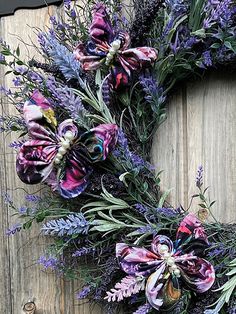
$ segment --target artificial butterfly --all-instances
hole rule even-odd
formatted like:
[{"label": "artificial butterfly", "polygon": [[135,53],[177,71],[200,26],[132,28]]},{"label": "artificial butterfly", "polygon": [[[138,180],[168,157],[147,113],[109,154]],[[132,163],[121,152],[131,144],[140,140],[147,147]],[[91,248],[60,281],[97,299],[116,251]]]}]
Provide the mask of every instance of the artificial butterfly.
[{"label": "artificial butterfly", "polygon": [[86,71],[91,70],[95,70],[102,66],[104,63],[110,67],[110,80],[112,85],[115,90],[128,85],[130,81],[132,72],[150,66],[157,58],[157,52],[154,48],[146,47],[130,48],[130,37],[128,33],[122,31],[116,32],[113,28],[105,6],[103,3],[97,3],[94,8],[92,23],[89,30],[90,40],[85,44],[80,42],[74,52],[76,58],[81,64],[82,68]]},{"label": "artificial butterfly", "polygon": [[114,124],[102,124],[82,134],[75,123],[69,118],[58,125],[54,112],[50,103],[37,89],[28,101],[24,104],[23,113],[28,129],[30,140],[26,141],[21,147],[17,157],[16,167],[18,175],[23,182],[29,184],[36,184],[42,182],[48,183],[53,189],[58,191],[64,198],[74,198],[83,192],[87,186],[89,181],[89,177],[93,170],[93,164],[106,159],[109,153],[114,147],[116,143],[118,127]]}]

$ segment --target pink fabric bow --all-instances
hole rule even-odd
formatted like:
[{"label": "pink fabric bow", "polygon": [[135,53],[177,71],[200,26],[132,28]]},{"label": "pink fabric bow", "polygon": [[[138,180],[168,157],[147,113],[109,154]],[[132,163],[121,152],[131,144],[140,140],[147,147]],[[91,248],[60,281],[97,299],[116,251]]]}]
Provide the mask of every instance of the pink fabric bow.
[{"label": "pink fabric bow", "polygon": [[173,305],[180,298],[182,285],[198,293],[203,293],[209,289],[213,285],[215,278],[215,272],[213,266],[206,260],[197,256],[197,254],[203,253],[204,249],[208,246],[207,238],[201,223],[194,214],[188,214],[183,220],[178,228],[176,240],[174,243],[166,236],[162,235],[158,235],[153,239],[150,250],[143,248],[127,245],[124,243],[118,243],[116,247],[116,255],[119,261],[121,269],[129,275],[136,277],[142,276],[147,278],[146,286],[145,290],[147,299],[151,306],[157,310],[162,306],[167,308]]},{"label": "pink fabric bow", "polygon": [[55,189],[65,198],[72,198],[77,196],[84,191],[89,182],[89,177],[93,169],[92,164],[106,159],[109,153],[113,148],[116,142],[118,127],[114,124],[102,124],[86,132],[82,133],[74,122],[70,119],[65,120],[57,126],[57,123],[54,112],[50,103],[37,89],[33,94],[30,100],[25,103],[23,110],[28,129],[30,139],[22,145],[18,154],[16,166],[17,172],[21,180],[25,183],[34,184],[45,181]]},{"label": "pink fabric bow", "polygon": [[110,67],[110,74],[111,72],[110,80],[113,87],[116,90],[129,84],[132,72],[140,70],[153,64],[153,63],[157,58],[157,51],[153,48],[147,47],[129,48],[130,44],[130,35],[126,32],[122,32],[116,33],[112,27],[105,5],[102,3],[98,3],[94,8],[92,23],[89,30],[90,36],[90,40],[86,44],[82,43],[79,43],[74,52],[77,60],[81,63],[82,67],[85,71],[95,70],[102,66],[104,63]]}]

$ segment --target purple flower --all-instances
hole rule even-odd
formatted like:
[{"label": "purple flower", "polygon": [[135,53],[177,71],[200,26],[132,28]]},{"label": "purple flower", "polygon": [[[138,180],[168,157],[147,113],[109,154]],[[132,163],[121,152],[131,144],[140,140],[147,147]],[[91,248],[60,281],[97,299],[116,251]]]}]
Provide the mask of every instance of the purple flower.
[{"label": "purple flower", "polygon": [[4,62],[5,60],[5,56],[4,55],[0,53],[0,62]]},{"label": "purple flower", "polygon": [[197,170],[196,180],[195,183],[196,181],[196,185],[199,189],[202,185],[203,183],[203,167],[201,166],[199,166]]},{"label": "purple flower", "polygon": [[87,221],[82,213],[78,213],[74,215],[73,214],[69,215],[64,219],[65,218],[62,218],[55,220],[48,221],[47,223],[43,225],[42,229],[46,235],[56,235],[60,237],[67,235],[80,234],[86,234],[88,233],[89,225],[88,221]]},{"label": "purple flower", "polygon": [[38,263],[42,265],[45,269],[51,268],[53,270],[60,270],[60,268],[64,265],[62,261],[55,257],[51,256],[47,257],[46,256],[42,256],[38,259]]},{"label": "purple flower", "polygon": [[37,195],[35,195],[29,194],[25,196],[25,200],[31,202],[39,202],[41,199],[41,197]]},{"label": "purple flower", "polygon": [[57,21],[55,16],[50,16],[50,23],[53,25],[57,25]]},{"label": "purple flower", "polygon": [[16,87],[21,86],[22,82],[20,78],[21,77],[15,77],[13,80],[14,86]]},{"label": "purple flower", "polygon": [[172,208],[167,208],[163,207],[165,208],[158,208],[156,209],[157,213],[161,215],[162,216],[169,217],[167,218],[172,218],[176,216],[180,213],[180,211],[178,208],[177,210]]},{"label": "purple flower", "polygon": [[14,141],[10,143],[9,146],[11,148],[17,149],[21,147],[24,143],[26,141]]},{"label": "purple flower", "polygon": [[111,97],[110,92],[110,87],[108,79],[106,79],[102,86],[102,94],[103,100],[108,107],[110,104]]},{"label": "purple flower", "polygon": [[15,69],[16,72],[22,75],[26,74],[28,72],[28,68],[27,68],[24,66],[16,66]]},{"label": "purple flower", "polygon": [[29,71],[27,75],[30,81],[31,80],[33,82],[35,82],[41,84],[43,81],[43,77],[39,74],[33,71]]},{"label": "purple flower", "polygon": [[75,19],[76,17],[76,13],[75,9],[73,9],[70,11],[70,15],[72,19]]},{"label": "purple flower", "polygon": [[164,103],[166,99],[166,97],[162,94],[164,94],[164,90],[163,89],[158,83],[155,78],[154,78],[150,75],[141,75],[139,79],[141,85],[145,94],[144,99],[150,104],[153,111],[154,112],[158,114],[160,113],[161,108]]},{"label": "purple flower", "polygon": [[147,224],[146,225],[141,227],[137,229],[137,232],[140,234],[145,234],[149,233],[155,235],[157,234],[157,230],[151,225]]},{"label": "purple flower", "polygon": [[75,251],[72,255],[72,257],[79,257],[90,254],[94,252],[95,252],[95,248],[91,247],[83,247]]},{"label": "purple flower", "polygon": [[13,235],[17,232],[21,231],[22,227],[22,224],[21,223],[17,223],[13,225],[7,229],[6,234],[6,235],[11,236],[9,235]]},{"label": "purple flower", "polygon": [[69,10],[70,9],[71,1],[72,0],[64,0],[64,5],[67,10]]},{"label": "purple flower", "polygon": [[12,95],[12,91],[10,89],[6,89],[4,86],[0,86],[0,92],[6,95],[7,96],[11,96]]},{"label": "purple flower", "polygon": [[150,304],[146,303],[148,304],[145,304],[141,306],[134,312],[132,313],[135,314],[146,314],[148,313],[153,309]]},{"label": "purple flower", "polygon": [[23,215],[26,214],[28,210],[27,207],[23,206],[21,206],[18,211],[20,212],[18,213]]},{"label": "purple flower", "polygon": [[89,294],[91,290],[91,286],[84,286],[82,290],[76,294],[76,298],[80,300],[81,299],[82,299],[86,298]]},{"label": "purple flower", "polygon": [[135,209],[141,214],[143,214],[147,213],[148,209],[148,208],[143,205],[139,203],[138,203],[134,205]]}]

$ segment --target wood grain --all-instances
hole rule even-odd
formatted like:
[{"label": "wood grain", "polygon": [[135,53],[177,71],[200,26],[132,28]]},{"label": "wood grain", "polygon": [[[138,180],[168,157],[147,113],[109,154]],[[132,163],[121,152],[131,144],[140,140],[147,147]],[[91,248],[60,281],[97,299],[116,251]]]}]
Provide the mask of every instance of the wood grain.
[{"label": "wood grain", "polygon": [[[102,309],[96,306],[91,307],[87,302],[76,301],[75,292],[82,285],[77,281],[72,281],[64,280],[53,273],[43,272],[36,262],[40,256],[44,253],[45,249],[49,243],[49,240],[40,235],[39,226],[35,226],[30,232],[22,232],[9,238],[5,234],[7,227],[12,225],[15,221],[12,210],[8,208],[4,202],[4,198],[1,196],[1,216],[0,227],[1,231],[0,244],[0,248],[1,252],[0,257],[1,264],[0,273],[1,278],[0,285],[0,295],[2,302],[0,302],[0,313],[18,314],[23,313],[24,305],[28,302],[35,302],[36,308],[36,314],[97,314],[102,313]],[[64,14],[61,10],[51,5],[50,7],[36,10],[20,10],[16,12],[14,16],[5,17],[0,19],[0,35],[12,48],[16,48],[19,43],[22,58],[26,60],[38,55],[32,45],[25,46],[23,43],[31,43],[31,39],[36,44],[35,28],[44,29],[49,23],[50,15],[57,14]],[[39,186],[34,187],[25,185],[17,178],[15,170],[15,162],[16,156],[13,150],[9,148],[9,144],[18,138],[12,134],[6,136],[0,132],[0,138],[1,142],[0,149],[0,173],[1,177],[0,186],[1,192],[7,191],[14,196],[15,203],[21,205],[24,203],[25,189],[29,194],[39,190]],[[1,98],[1,110],[0,114],[9,115],[16,113],[14,107],[7,102],[5,98]],[[12,87],[12,76],[4,77],[3,73],[4,69],[1,66],[0,70],[1,84],[7,87]]]},{"label": "wood grain", "polygon": [[[191,196],[196,192],[195,183],[195,178],[197,167],[203,164],[204,172],[204,185],[210,187],[209,192],[210,199],[217,201],[212,210],[215,217],[223,222],[229,222],[236,221],[236,213],[235,209],[236,197],[236,143],[235,139],[236,131],[236,92],[234,87],[236,82],[236,76],[231,74],[223,73],[210,73],[201,81],[191,82],[180,90],[177,94],[173,96],[168,105],[167,121],[159,128],[155,137],[152,152],[153,163],[157,167],[157,171],[163,169],[162,178],[162,185],[163,190],[171,188],[173,189],[169,198],[169,202],[175,206],[183,205],[187,209]],[[198,211],[198,204],[194,201],[192,210]]]},{"label": "wood grain", "polygon": [[[169,199],[171,204],[188,206],[189,198],[194,192],[194,183],[195,173],[198,165],[203,164],[205,171],[205,184],[210,186],[211,199],[218,199],[214,209],[214,214],[223,221],[235,221],[236,215],[234,208],[236,201],[236,144],[235,140],[236,130],[236,92],[234,88],[236,81],[236,76],[215,73],[207,76],[202,82],[194,82],[178,90],[172,98],[168,106],[167,119],[160,127],[155,137],[152,150],[153,161],[158,171],[163,169],[162,180],[162,190],[172,188]],[[29,232],[24,232],[10,238],[5,236],[5,231],[8,226],[13,224],[15,219],[12,215],[12,211],[8,208],[1,197],[0,230],[0,264],[0,298],[0,313],[18,314],[23,312],[23,305],[30,301],[35,302],[37,309],[36,314],[74,314],[103,313],[103,310],[75,300],[75,289],[81,285],[77,282],[70,282],[49,273],[42,272],[36,262],[39,256],[42,255],[49,241],[40,235],[39,227],[35,227]],[[56,8],[52,6],[48,8],[33,10],[20,10],[13,16],[0,19],[0,34],[11,46],[16,47],[19,41],[14,34],[20,37],[26,42],[30,42],[30,36],[35,41],[34,30],[28,26],[43,28],[49,23],[49,15],[55,13]],[[14,201],[20,206],[23,202],[24,195],[23,188],[32,193],[40,187],[27,187],[18,180],[15,173],[15,153],[8,147],[9,143],[16,139],[13,134],[6,136],[0,132],[0,177],[1,175],[0,186],[1,193],[7,191],[14,195]],[[14,108],[2,97],[1,102],[1,114],[14,114]],[[36,53],[33,47],[20,44],[22,54],[28,59]],[[3,77],[3,68],[0,68],[0,81],[6,86],[12,86],[11,77]]]}]

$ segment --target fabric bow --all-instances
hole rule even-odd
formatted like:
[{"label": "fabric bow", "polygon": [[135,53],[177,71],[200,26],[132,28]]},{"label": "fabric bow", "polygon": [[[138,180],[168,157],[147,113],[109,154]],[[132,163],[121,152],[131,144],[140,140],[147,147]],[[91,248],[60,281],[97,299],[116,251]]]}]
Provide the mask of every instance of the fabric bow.
[{"label": "fabric bow", "polygon": [[94,7],[92,23],[89,30],[90,39],[86,44],[82,43],[79,43],[74,52],[76,59],[81,63],[82,67],[85,71],[98,69],[104,63],[110,67],[110,79],[112,86],[116,90],[129,84],[131,77],[131,73],[133,72],[149,66],[157,59],[157,51],[153,48],[148,47],[130,48],[130,37],[128,33],[121,31],[117,33],[113,28],[105,6],[103,3],[99,3]]},{"label": "fabric bow", "polygon": [[102,124],[88,131],[81,134],[76,124],[70,119],[65,120],[57,126],[57,121],[53,109],[49,102],[37,89],[33,94],[29,101],[24,104],[23,113],[28,129],[28,133],[31,139],[25,142],[20,149],[17,158],[16,167],[18,175],[23,182],[29,184],[36,184],[45,181],[61,194],[65,198],[74,198],[84,191],[89,181],[88,180],[93,168],[92,164],[106,159],[109,153],[116,144],[118,127],[114,124]]},{"label": "fabric bow", "polygon": [[143,277],[147,278],[145,290],[147,299],[151,306],[157,310],[162,306],[167,307],[173,306],[174,303],[177,302],[181,295],[181,289],[184,285],[195,292],[202,293],[206,291],[213,285],[215,278],[215,272],[213,267],[208,261],[196,256],[203,252],[208,245],[208,241],[201,223],[194,214],[190,213],[183,220],[178,228],[176,240],[174,243],[166,236],[162,235],[155,236],[151,244],[151,250],[133,246],[129,246],[124,243],[118,243],[116,247],[116,254],[121,268],[129,275],[136,277]]}]

